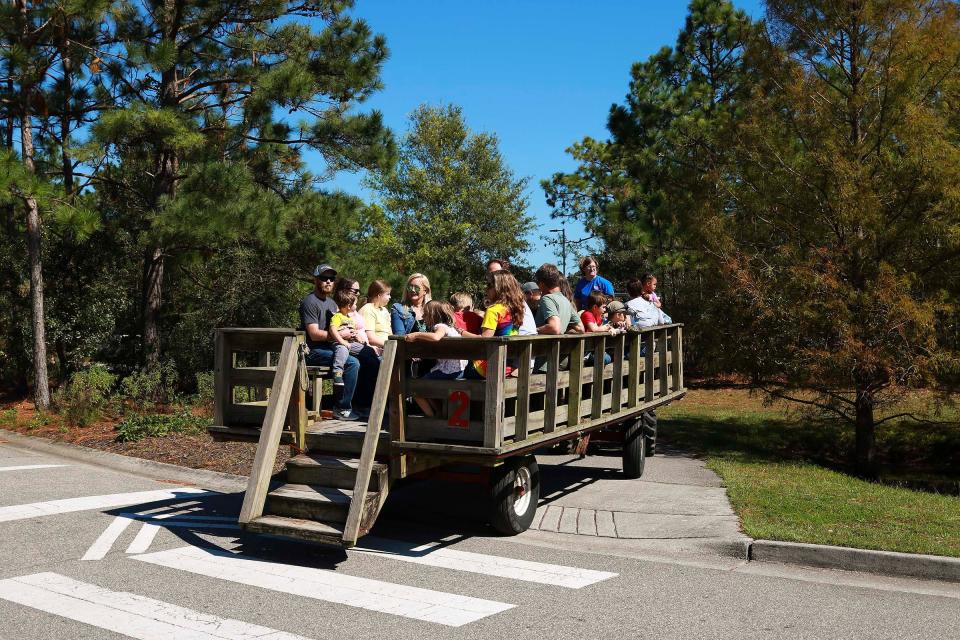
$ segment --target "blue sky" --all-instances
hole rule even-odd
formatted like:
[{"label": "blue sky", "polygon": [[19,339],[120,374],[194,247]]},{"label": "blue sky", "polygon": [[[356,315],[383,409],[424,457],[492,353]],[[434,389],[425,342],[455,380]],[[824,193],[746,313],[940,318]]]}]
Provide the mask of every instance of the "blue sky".
[{"label": "blue sky", "polygon": [[[602,0],[595,2],[552,0],[467,2],[430,0],[358,0],[351,14],[365,19],[376,32],[384,34],[391,54],[383,69],[384,89],[364,105],[379,110],[398,137],[406,133],[408,116],[420,104],[459,103],[472,130],[496,133],[506,162],[518,176],[529,176],[529,212],[536,220],[528,236],[533,249],[523,257],[532,265],[558,260],[552,248],[544,245],[545,230],[559,226],[551,218],[538,182],[558,171],[570,171],[576,166],[564,149],[584,136],[606,138],[605,120],[611,104],[622,101],[627,91],[631,64],[675,43],[687,13],[687,0]],[[341,174],[328,186],[371,198],[360,186],[360,175]],[[735,0],[735,4],[756,18],[762,15],[761,0]],[[583,228],[568,223],[567,230],[570,239],[584,237]]]}]

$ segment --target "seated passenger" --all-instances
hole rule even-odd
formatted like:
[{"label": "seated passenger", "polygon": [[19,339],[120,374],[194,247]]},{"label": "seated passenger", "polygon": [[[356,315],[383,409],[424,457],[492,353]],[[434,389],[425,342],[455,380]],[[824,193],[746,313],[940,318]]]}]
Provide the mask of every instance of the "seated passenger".
[{"label": "seated passenger", "polygon": [[[453,309],[449,303],[441,301],[429,301],[424,307],[424,319],[429,330],[425,332],[410,333],[403,339],[408,342],[421,341],[437,342],[445,338],[459,338],[459,333],[454,326]],[[461,377],[467,364],[467,360],[451,359],[437,359],[431,370],[422,378],[434,380],[451,380]],[[434,416],[439,412],[440,406],[439,401],[415,396],[414,399],[427,416]]]},{"label": "seated passenger", "polygon": [[671,323],[671,319],[659,308],[652,302],[643,296],[644,288],[642,279],[632,278],[627,283],[627,291],[632,298],[625,304],[633,326],[642,328]]},{"label": "seated passenger", "polygon": [[616,300],[612,300],[607,305],[607,310],[608,324],[612,327],[621,331],[625,331],[631,326],[627,313],[627,309],[623,302]]},{"label": "seated passenger", "polygon": [[[479,336],[462,330],[460,335],[478,337],[509,336],[517,335],[523,322],[525,304],[516,278],[507,271],[500,270],[487,273],[486,299],[488,303],[483,319]],[[487,360],[474,360],[465,372],[465,377],[477,379],[487,377]],[[509,375],[511,367],[507,366],[507,374]]]},{"label": "seated passenger", "polygon": [[562,292],[562,284],[567,280],[555,265],[546,263],[539,268],[534,276],[542,294],[535,317],[538,333],[548,335],[560,335],[566,333],[584,333],[583,326],[571,302]]},{"label": "seated passenger", "polygon": [[367,294],[367,303],[358,311],[362,317],[368,342],[378,355],[382,355],[382,350],[392,331],[390,313],[386,306],[390,303],[391,287],[386,281],[377,279],[370,283]]},{"label": "seated passenger", "polygon": [[609,333],[616,336],[622,330],[609,324],[604,324],[604,320],[608,306],[607,296],[597,291],[592,291],[587,297],[587,308],[579,314],[586,333]]},{"label": "seated passenger", "polygon": [[423,308],[426,302],[431,301],[431,290],[430,283],[427,277],[420,273],[414,273],[408,277],[404,289],[401,302],[393,304],[390,310],[393,335],[404,336],[409,333],[426,330],[426,325],[423,319]]},{"label": "seated passenger", "polygon": [[450,304],[454,312],[454,318],[455,328],[467,331],[472,334],[479,334],[482,317],[473,311],[473,300],[469,293],[461,292],[456,292],[450,296]]}]

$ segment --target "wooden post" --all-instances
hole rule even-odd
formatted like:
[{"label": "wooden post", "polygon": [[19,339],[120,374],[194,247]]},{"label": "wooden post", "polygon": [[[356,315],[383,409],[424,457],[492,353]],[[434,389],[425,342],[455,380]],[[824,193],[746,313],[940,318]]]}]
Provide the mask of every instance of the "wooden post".
[{"label": "wooden post", "polygon": [[602,411],[603,390],[604,382],[604,371],[605,337],[594,338],[593,363],[593,378],[591,402],[591,419],[595,420],[601,417]]},{"label": "wooden post", "polygon": [[214,409],[214,425],[221,426],[229,426],[225,424],[226,407],[232,403],[232,388],[230,382],[230,373],[232,362],[232,352],[230,348],[228,334],[222,329],[217,329],[215,336],[215,359],[214,366],[215,386]]},{"label": "wooden post", "polygon": [[547,374],[544,402],[544,419],[543,434],[552,433],[556,427],[556,419],[558,396],[558,389],[560,350],[560,340],[555,338],[551,339],[550,350],[547,362]]},{"label": "wooden post", "polygon": [[284,339],[275,377],[246,491],[238,520],[242,524],[250,522],[262,515],[281,435],[285,421],[288,403],[296,377],[297,365],[297,340],[293,335]]},{"label": "wooden post", "polygon": [[484,407],[484,446],[490,448],[498,448],[502,445],[503,433],[504,399],[504,379],[507,350],[507,344],[492,344],[488,349]]},{"label": "wooden post", "polygon": [[574,426],[580,424],[581,413],[582,385],[582,377],[584,354],[584,338],[578,338],[569,356],[568,399],[568,413],[567,422],[568,426]]},{"label": "wooden post", "polygon": [[636,407],[638,403],[638,398],[640,351],[640,338],[639,333],[631,332],[629,335],[629,349],[630,357],[628,367],[628,408],[632,409]]},{"label": "wooden post", "polygon": [[623,335],[613,337],[614,344],[613,349],[613,377],[611,387],[611,414],[616,414],[620,412],[622,405],[623,375],[624,339]]},{"label": "wooden post", "polygon": [[297,362],[295,379],[288,406],[288,422],[293,433],[297,452],[306,452],[306,429],[308,419],[306,405],[306,394],[304,390],[307,380],[301,380],[301,374],[299,346],[304,340],[303,336],[297,336],[296,342],[297,346],[296,358]]},{"label": "wooden post", "polygon": [[683,389],[683,362],[682,339],[682,327],[678,326],[673,329],[674,333],[672,337],[672,350],[673,383],[674,392]]},{"label": "wooden post", "polygon": [[[406,401],[404,390],[406,382],[406,373],[408,365],[406,354],[406,343],[401,339],[388,341],[396,344],[396,351],[394,364],[389,387],[390,400],[389,404],[391,441],[403,443],[406,439],[405,428]],[[393,457],[391,463],[391,475],[396,478],[406,477],[406,454],[402,453]]]},{"label": "wooden post", "polygon": [[[268,351],[260,351],[258,354],[258,360],[257,367],[269,367],[270,355]],[[261,401],[267,399],[266,390],[264,387],[256,387],[256,392],[254,397],[257,401]]]},{"label": "wooden post", "polygon": [[514,441],[518,442],[527,438],[528,434],[528,424],[530,400],[530,385],[532,350],[533,345],[532,341],[528,341],[521,347],[518,364],[519,368],[519,375],[517,385],[517,400],[515,418],[515,432]]},{"label": "wooden post", "polygon": [[659,332],[658,341],[660,343],[659,350],[659,392],[658,396],[662,397],[668,394],[670,390],[669,385],[669,375],[668,354],[670,353],[668,345],[668,330],[664,329]]},{"label": "wooden post", "polygon": [[654,367],[654,354],[655,350],[654,331],[650,330],[644,333],[644,341],[646,352],[645,359],[644,382],[644,403],[650,402],[654,399],[653,388],[653,378],[655,374]]},{"label": "wooden post", "polygon": [[342,538],[345,545],[350,546],[354,545],[358,538],[365,501],[373,466],[382,423],[390,394],[391,381],[397,348],[397,341],[389,340],[384,347],[381,364],[377,379],[369,418],[356,474],[352,497]]}]

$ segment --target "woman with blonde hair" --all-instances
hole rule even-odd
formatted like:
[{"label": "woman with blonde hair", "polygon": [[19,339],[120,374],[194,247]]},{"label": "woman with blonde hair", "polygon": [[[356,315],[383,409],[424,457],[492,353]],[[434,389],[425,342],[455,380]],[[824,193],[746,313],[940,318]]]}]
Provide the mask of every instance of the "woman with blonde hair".
[{"label": "woman with blonde hair", "polygon": [[427,326],[423,316],[424,305],[431,300],[431,289],[429,279],[423,273],[414,273],[407,278],[404,288],[401,301],[392,305],[390,311],[392,331],[394,335],[404,336],[410,333],[426,331]]}]

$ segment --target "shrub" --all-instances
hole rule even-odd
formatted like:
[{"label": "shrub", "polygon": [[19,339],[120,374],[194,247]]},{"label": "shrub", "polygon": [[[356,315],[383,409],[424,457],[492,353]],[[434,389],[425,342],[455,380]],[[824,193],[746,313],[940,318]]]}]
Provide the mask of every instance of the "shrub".
[{"label": "shrub", "polygon": [[147,415],[137,414],[128,416],[114,427],[118,433],[117,440],[121,442],[134,442],[146,437],[163,437],[172,433],[197,434],[203,434],[211,421],[207,418],[195,415],[186,409],[182,409],[172,414],[151,414]]},{"label": "shrub", "polygon": [[121,392],[124,399],[139,407],[149,407],[174,401],[176,397],[177,372],[173,361],[167,361],[155,367],[136,371],[122,380],[121,387]]},{"label": "shrub", "polygon": [[17,410],[12,407],[0,413],[0,426],[5,427],[11,427],[16,428],[18,420],[17,419]]},{"label": "shrub", "polygon": [[212,411],[214,400],[214,392],[215,384],[213,372],[198,372],[196,375],[196,392],[193,398],[193,405]]},{"label": "shrub", "polygon": [[114,384],[116,377],[108,371],[104,365],[96,364],[86,369],[74,373],[67,382],[56,392],[53,402],[68,424],[75,426],[85,426],[99,418],[109,399],[110,390]]}]

